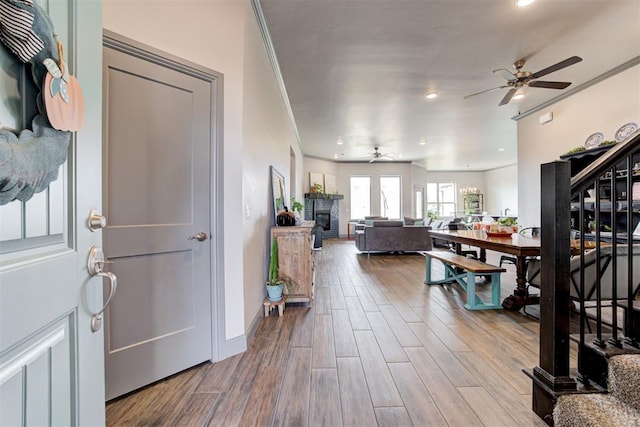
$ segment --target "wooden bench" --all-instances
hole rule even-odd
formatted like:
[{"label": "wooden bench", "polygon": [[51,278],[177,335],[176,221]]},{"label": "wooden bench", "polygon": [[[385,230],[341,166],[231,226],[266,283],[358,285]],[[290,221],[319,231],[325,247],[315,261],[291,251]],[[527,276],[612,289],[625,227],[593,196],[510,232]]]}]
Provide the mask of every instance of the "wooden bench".
[{"label": "wooden bench", "polygon": [[[422,251],[421,254],[425,256],[426,262],[426,271],[425,284],[430,285],[438,285],[455,281],[467,292],[467,301],[464,307],[470,310],[497,309],[502,308],[500,301],[500,279],[501,273],[506,271],[506,269],[488,264],[481,261],[446,251]],[[486,276],[490,277],[491,287],[491,303],[485,302],[476,294],[476,275]],[[445,276],[443,280],[433,280],[431,271],[432,263],[432,259],[437,259],[443,263]],[[464,270],[461,273],[458,269]]]}]

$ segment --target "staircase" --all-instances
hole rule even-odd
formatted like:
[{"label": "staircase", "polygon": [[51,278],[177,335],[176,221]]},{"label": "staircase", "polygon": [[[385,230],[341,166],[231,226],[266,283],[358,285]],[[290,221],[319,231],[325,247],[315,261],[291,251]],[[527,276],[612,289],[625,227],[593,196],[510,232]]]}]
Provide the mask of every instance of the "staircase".
[{"label": "staircase", "polygon": [[[640,265],[635,254],[640,252],[640,241],[634,233],[640,211],[640,172],[633,169],[640,161],[640,129],[577,172],[569,162],[557,161],[541,165],[541,188],[545,189],[541,196],[540,340],[539,365],[525,373],[533,379],[533,410],[548,424],[558,426],[640,426]],[[578,254],[571,254],[569,238],[575,233],[582,243]],[[587,255],[586,241],[595,249]]]},{"label": "staircase", "polygon": [[640,425],[640,355],[629,354],[612,357],[608,359],[608,393],[569,394],[558,397],[553,413],[554,426],[559,427],[592,426],[635,426]]}]

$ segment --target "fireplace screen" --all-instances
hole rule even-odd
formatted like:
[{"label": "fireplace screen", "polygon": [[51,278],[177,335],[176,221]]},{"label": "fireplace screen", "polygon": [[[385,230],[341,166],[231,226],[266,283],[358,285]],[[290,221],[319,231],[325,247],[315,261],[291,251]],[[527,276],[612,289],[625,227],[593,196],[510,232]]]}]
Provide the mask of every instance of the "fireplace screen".
[{"label": "fireplace screen", "polygon": [[330,211],[316,211],[315,217],[316,225],[317,225],[323,228],[323,230],[331,230],[331,218]]}]

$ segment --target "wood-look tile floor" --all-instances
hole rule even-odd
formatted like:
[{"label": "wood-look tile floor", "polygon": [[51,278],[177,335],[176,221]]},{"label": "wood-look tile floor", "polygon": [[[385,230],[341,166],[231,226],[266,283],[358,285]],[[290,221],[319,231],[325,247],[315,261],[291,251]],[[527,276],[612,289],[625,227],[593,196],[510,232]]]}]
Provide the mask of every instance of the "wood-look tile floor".
[{"label": "wood-look tile floor", "polygon": [[[539,324],[533,317],[501,310],[469,311],[463,308],[465,294],[456,286],[427,286],[423,284],[425,263],[421,255],[360,254],[351,240],[325,240],[323,249],[317,252],[316,286],[313,307],[288,305],[282,318],[275,312],[262,320],[247,351],[219,362],[202,364],[108,404],[107,424],[111,426],[340,426],[545,426],[531,409],[531,380],[521,371],[537,365]],[[514,274],[512,265],[502,279],[504,297],[513,292]],[[489,252],[489,262],[497,263],[499,254]]]}]

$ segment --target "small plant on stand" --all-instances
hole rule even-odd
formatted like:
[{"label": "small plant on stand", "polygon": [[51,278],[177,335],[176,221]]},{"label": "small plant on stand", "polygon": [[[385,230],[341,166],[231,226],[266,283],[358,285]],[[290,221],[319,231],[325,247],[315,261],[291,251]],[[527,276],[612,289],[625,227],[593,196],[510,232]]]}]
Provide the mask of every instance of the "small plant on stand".
[{"label": "small plant on stand", "polygon": [[272,241],[270,257],[270,261],[268,274],[268,278],[266,285],[269,301],[280,301],[282,298],[284,288],[287,287],[287,293],[291,293],[292,287],[290,281],[285,278],[279,276],[278,249],[277,239],[274,238]]}]

